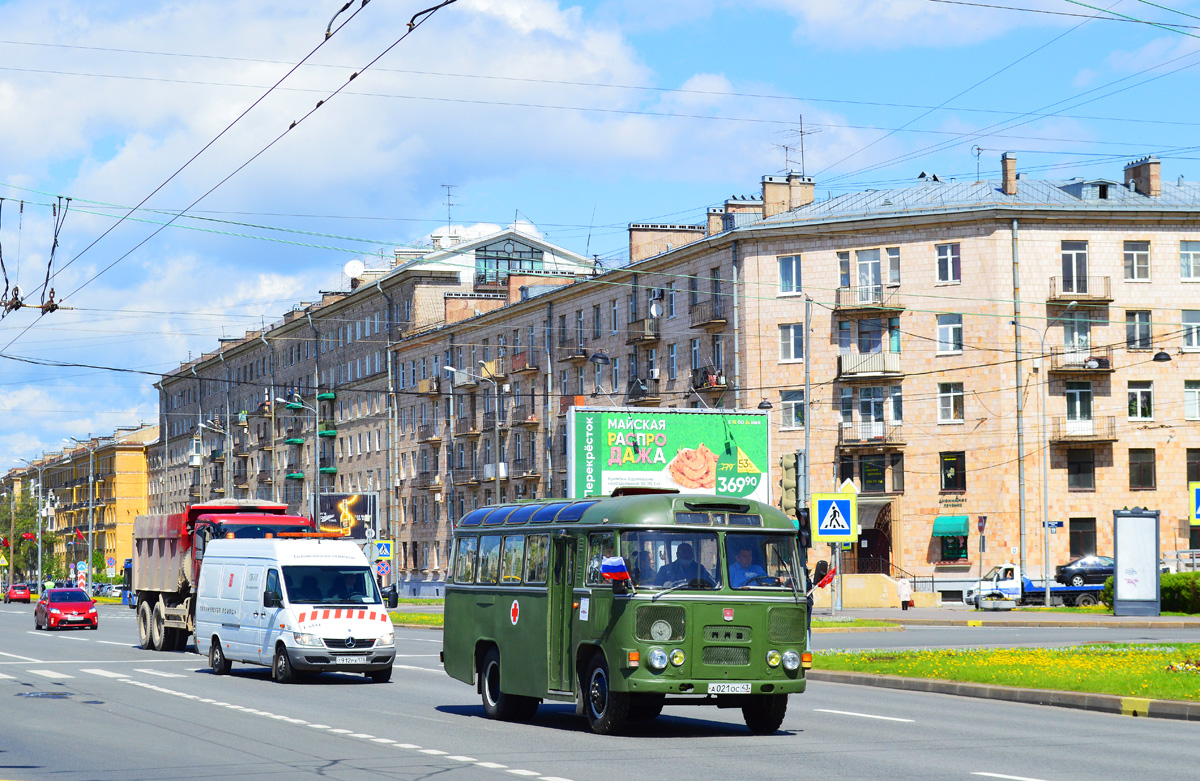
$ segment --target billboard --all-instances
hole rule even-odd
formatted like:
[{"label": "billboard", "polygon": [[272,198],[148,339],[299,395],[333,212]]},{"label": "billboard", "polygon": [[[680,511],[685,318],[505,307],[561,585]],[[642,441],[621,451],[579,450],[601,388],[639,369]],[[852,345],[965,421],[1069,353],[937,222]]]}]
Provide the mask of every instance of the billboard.
[{"label": "billboard", "polygon": [[377,514],[377,495],[373,493],[318,493],[318,530],[322,532],[337,532],[355,539],[366,539],[375,537]]},{"label": "billboard", "polygon": [[616,487],[675,488],[682,492],[748,498],[770,503],[769,412],[733,410],[574,407],[569,411],[568,434],[568,497],[609,495]]}]

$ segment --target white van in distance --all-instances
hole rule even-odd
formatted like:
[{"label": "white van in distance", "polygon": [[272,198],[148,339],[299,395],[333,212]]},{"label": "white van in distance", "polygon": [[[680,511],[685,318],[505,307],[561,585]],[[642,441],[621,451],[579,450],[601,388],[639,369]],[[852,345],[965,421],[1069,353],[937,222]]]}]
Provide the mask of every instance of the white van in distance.
[{"label": "white van in distance", "polygon": [[198,653],[207,654],[214,674],[228,674],[233,661],[270,666],[274,680],[281,683],[296,682],[304,673],[326,671],[359,672],[380,683],[390,681],[395,654],[393,627],[364,554],[353,541],[342,539],[216,539],[208,544],[201,568],[197,599],[195,640]]}]

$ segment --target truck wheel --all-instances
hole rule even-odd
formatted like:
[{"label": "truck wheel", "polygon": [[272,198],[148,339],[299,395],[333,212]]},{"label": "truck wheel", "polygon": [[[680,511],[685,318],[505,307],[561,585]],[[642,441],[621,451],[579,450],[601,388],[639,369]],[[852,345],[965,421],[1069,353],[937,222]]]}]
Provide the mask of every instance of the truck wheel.
[{"label": "truck wheel", "polygon": [[787,694],[760,694],[751,696],[750,701],[742,707],[743,718],[749,729],[756,734],[771,734],[777,731],[783,722],[787,706]]},{"label": "truck wheel", "polygon": [[1098,604],[1098,600],[1096,596],[1089,593],[1085,593],[1076,597],[1074,603],[1076,607],[1088,607]]},{"label": "truck wheel", "polygon": [[285,684],[295,683],[297,680],[297,675],[291,664],[286,649],[281,645],[277,647],[274,658],[272,671],[274,680],[278,683]]},{"label": "truck wheel", "polygon": [[1085,578],[1081,575],[1078,574],[1071,577],[1070,581],[1070,585],[1077,588],[1085,585]]},{"label": "truck wheel", "polygon": [[604,654],[597,652],[589,663],[584,681],[585,715],[593,731],[598,734],[607,735],[618,734],[624,727],[629,715],[629,697],[627,693],[611,691],[609,673]]},{"label": "truck wheel", "polygon": [[138,604],[136,616],[140,648],[148,650],[151,649],[153,645],[151,633],[151,626],[152,620],[150,603],[143,601]]},{"label": "truck wheel", "polygon": [[150,636],[153,649],[157,651],[162,651],[167,650],[166,641],[167,628],[165,626],[165,613],[162,601],[157,601],[150,613]]},{"label": "truck wheel", "polygon": [[224,654],[219,638],[214,636],[211,641],[209,656],[210,666],[214,675],[227,675],[230,671],[231,667],[231,663]]}]

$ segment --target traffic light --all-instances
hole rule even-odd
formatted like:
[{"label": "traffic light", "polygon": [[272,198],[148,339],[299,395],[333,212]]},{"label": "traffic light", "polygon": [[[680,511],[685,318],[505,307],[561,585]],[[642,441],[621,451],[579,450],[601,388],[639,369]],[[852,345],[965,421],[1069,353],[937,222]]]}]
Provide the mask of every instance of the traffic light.
[{"label": "traffic light", "polygon": [[802,548],[811,548],[811,532],[809,524],[809,508],[801,508],[798,512],[797,516],[799,531],[800,544]]},{"label": "traffic light", "polygon": [[787,453],[780,458],[781,474],[781,509],[786,515],[795,518],[799,507],[798,487],[799,483],[799,459],[797,453]]}]

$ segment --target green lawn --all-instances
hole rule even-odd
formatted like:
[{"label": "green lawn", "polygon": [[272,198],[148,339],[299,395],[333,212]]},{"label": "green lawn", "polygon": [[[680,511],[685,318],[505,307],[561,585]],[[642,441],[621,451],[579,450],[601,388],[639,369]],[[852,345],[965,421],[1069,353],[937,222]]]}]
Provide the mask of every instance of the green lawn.
[{"label": "green lawn", "polygon": [[905,651],[819,652],[814,654],[814,669],[858,672],[894,676],[937,679],[1029,688],[1076,691],[1162,699],[1200,701],[1200,644],[1166,644],[1146,645],[1091,644],[1064,648],[968,649]]},{"label": "green lawn", "polygon": [[855,619],[847,621],[833,621],[814,618],[812,624],[812,629],[825,628],[872,628],[895,627],[900,625],[898,623],[884,620],[866,619]]},{"label": "green lawn", "polygon": [[444,605],[446,599],[442,598],[398,598],[398,604],[425,605]]},{"label": "green lawn", "polygon": [[442,613],[400,613],[394,612],[389,614],[393,624],[400,625],[410,625],[432,627],[436,627],[440,628],[444,626]]}]

